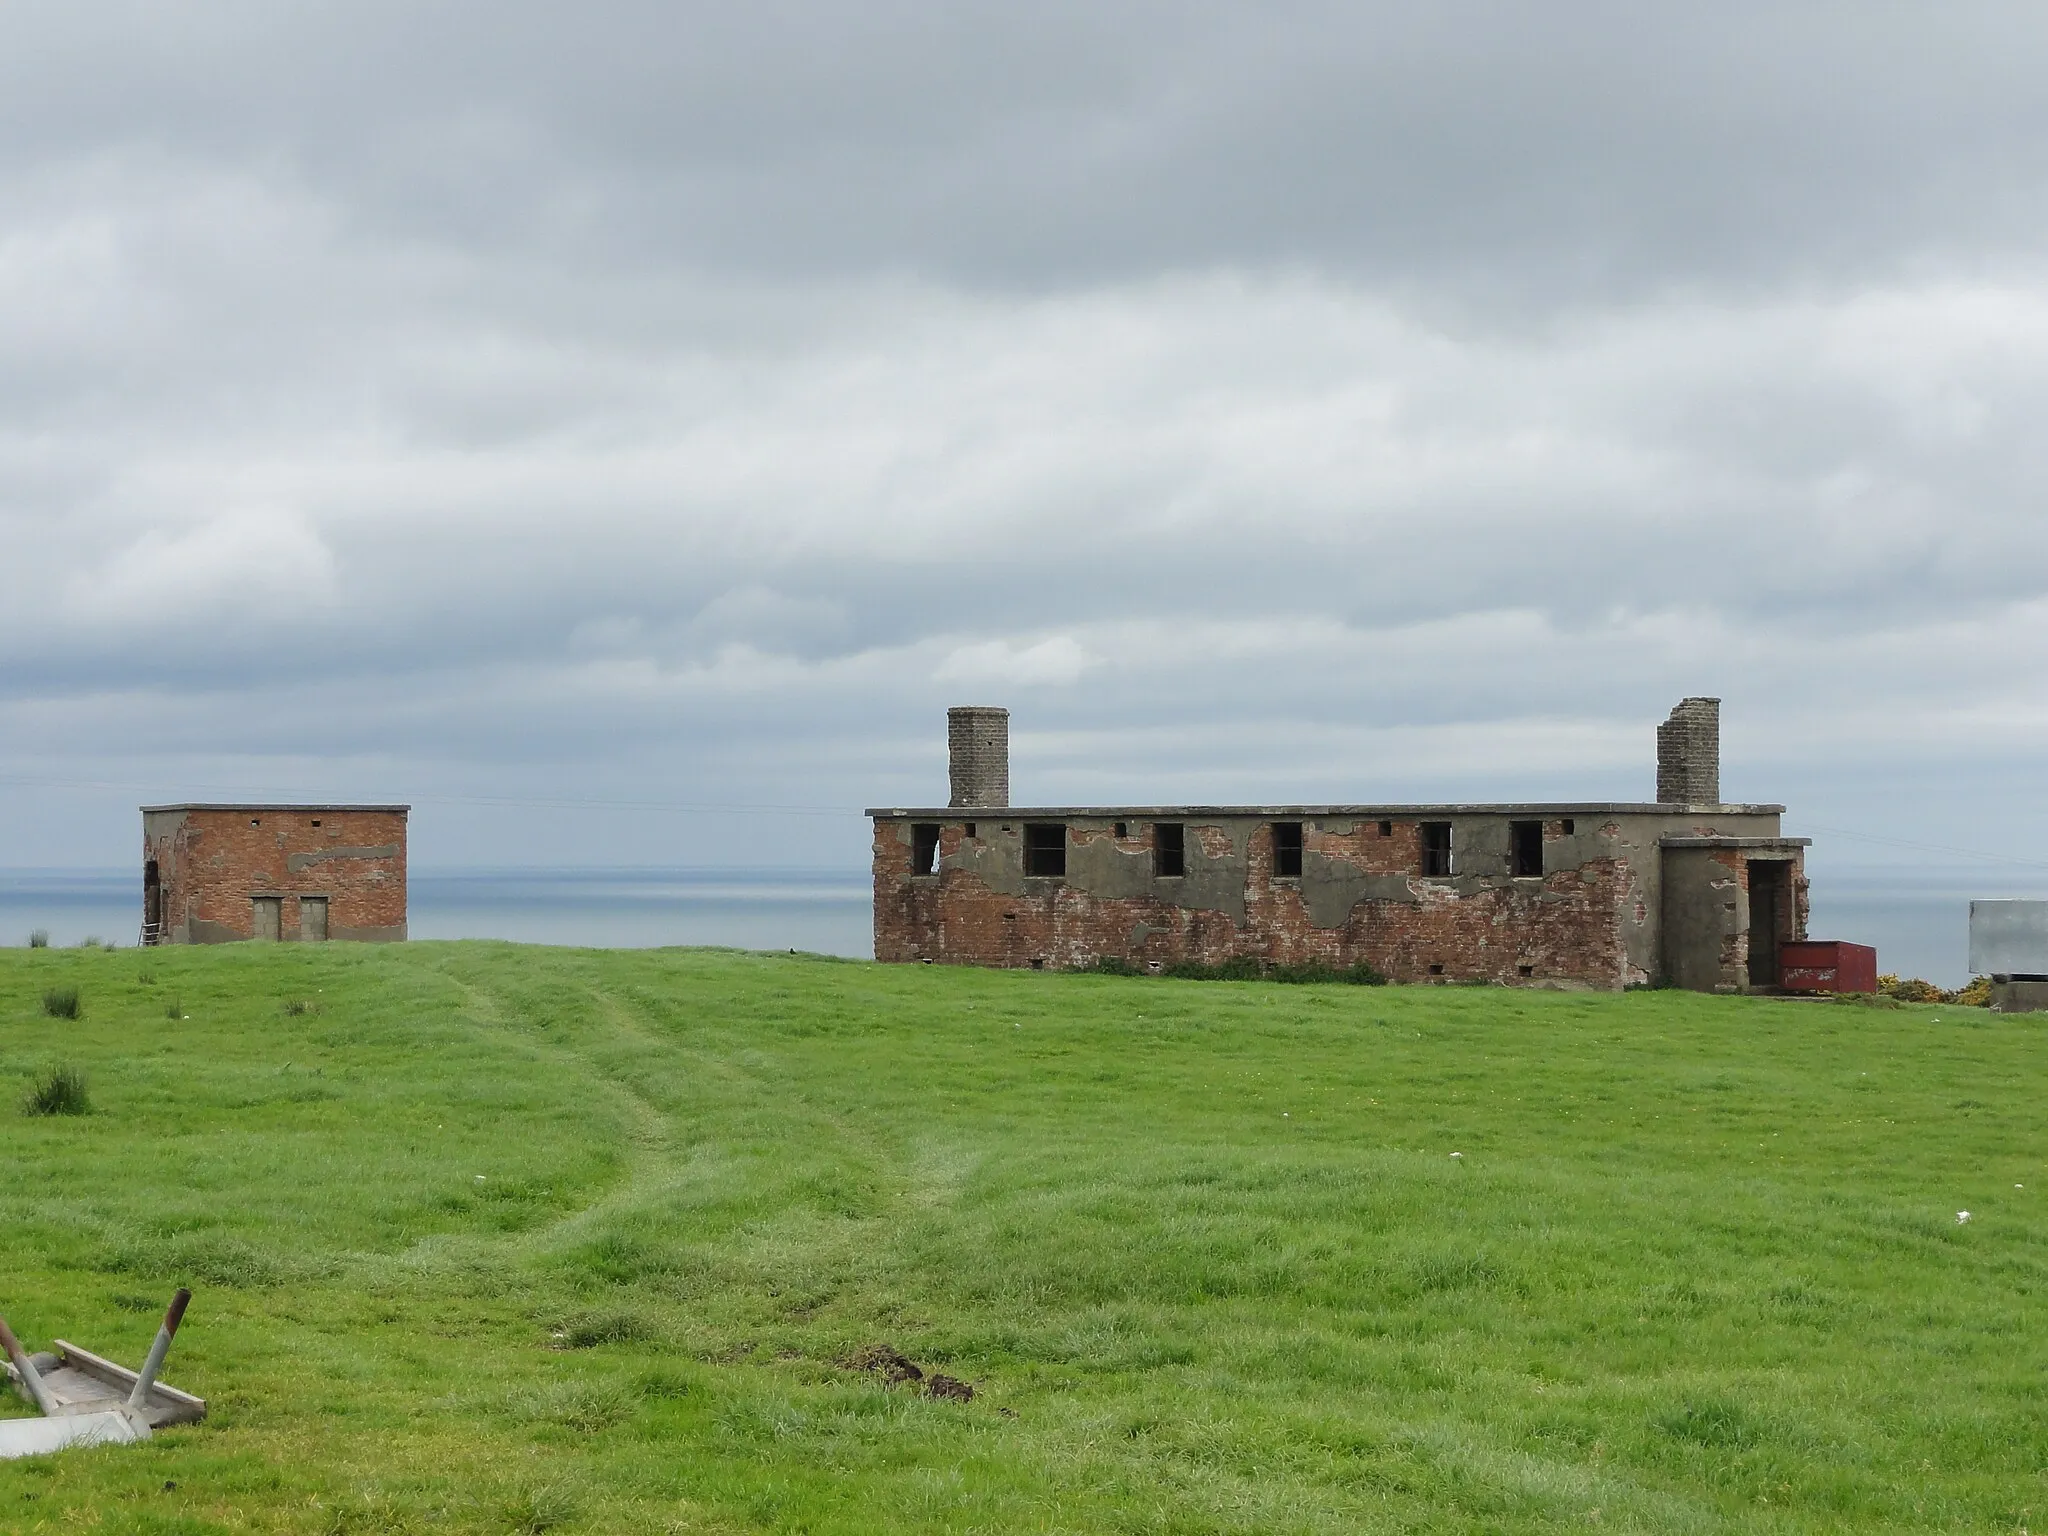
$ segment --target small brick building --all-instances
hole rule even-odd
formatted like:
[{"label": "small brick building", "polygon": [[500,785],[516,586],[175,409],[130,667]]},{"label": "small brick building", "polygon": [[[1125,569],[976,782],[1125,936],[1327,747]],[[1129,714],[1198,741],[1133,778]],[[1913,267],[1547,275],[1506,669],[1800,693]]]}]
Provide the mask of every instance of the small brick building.
[{"label": "small brick building", "polygon": [[873,809],[874,945],[878,960],[1075,969],[1112,957],[1150,968],[1244,957],[1280,964],[1366,962],[1396,981],[1477,981],[1612,989],[1653,980],[1696,990],[1733,991],[1777,986],[1779,945],[1806,936],[1805,839],[1781,836],[1782,806],[1719,803],[1718,699],[1685,699],[1658,731],[1658,799],[1653,803],[1193,806],[1022,808],[1009,804],[1006,710],[962,708],[949,712],[952,802],[944,808]]},{"label": "small brick building", "polygon": [[406,839],[408,806],[236,806],[189,804],[143,807],[144,885],[143,944],[246,941],[405,940],[407,933]]}]

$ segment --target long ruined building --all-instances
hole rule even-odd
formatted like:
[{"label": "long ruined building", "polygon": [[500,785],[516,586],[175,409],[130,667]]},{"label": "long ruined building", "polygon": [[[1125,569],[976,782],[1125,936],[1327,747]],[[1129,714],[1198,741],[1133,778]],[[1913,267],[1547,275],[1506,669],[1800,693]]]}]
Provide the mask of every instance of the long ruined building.
[{"label": "long ruined building", "polygon": [[1781,944],[1805,937],[1808,904],[1802,852],[1811,840],[1781,835],[1782,806],[1720,803],[1718,699],[1686,698],[1659,729],[1656,803],[1192,806],[1022,808],[1009,803],[1007,710],[973,706],[949,711],[951,802],[943,808],[873,808],[874,944],[878,960],[1052,969],[1085,968],[1108,956],[1155,970],[1185,961],[1213,964],[1241,956],[1277,964],[1369,965],[1397,982],[1472,981],[1611,989],[1653,981],[1706,992],[1776,987]]}]

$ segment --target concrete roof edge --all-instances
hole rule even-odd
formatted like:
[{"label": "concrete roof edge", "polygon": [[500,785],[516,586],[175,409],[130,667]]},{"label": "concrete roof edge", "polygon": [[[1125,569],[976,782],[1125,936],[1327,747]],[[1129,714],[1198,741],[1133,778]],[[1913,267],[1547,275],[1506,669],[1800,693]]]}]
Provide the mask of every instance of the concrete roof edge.
[{"label": "concrete roof edge", "polygon": [[1659,846],[1669,848],[1766,848],[1811,847],[1813,839],[1804,837],[1780,836],[1761,837],[1720,834],[1668,834],[1658,838]]},{"label": "concrete roof edge", "polygon": [[1480,803],[1311,805],[1062,807],[948,807],[870,808],[863,813],[872,819],[976,820],[994,818],[1185,819],[1201,817],[1279,818],[1314,817],[1368,819],[1436,814],[1459,815],[1493,815],[1527,813],[1554,815],[1632,814],[1639,815],[1784,815],[1785,806],[1774,804],[1691,805],[1664,803],[1515,803]]},{"label": "concrete roof edge", "polygon": [[141,806],[140,811],[145,814],[182,811],[285,812],[313,811],[334,812],[368,812],[408,814],[412,806],[401,804],[304,803],[208,803],[189,802]]}]

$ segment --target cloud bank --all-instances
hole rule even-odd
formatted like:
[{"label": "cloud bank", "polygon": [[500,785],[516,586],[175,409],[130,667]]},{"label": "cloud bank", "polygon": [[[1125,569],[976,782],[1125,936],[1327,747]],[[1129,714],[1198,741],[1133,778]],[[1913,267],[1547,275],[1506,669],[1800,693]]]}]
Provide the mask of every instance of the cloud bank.
[{"label": "cloud bank", "polygon": [[532,6],[11,6],[0,38],[0,866],[125,860],[137,800],[252,793],[416,799],[423,861],[859,863],[864,803],[930,801],[944,789],[942,708],[971,699],[1014,708],[1018,794],[1043,801],[1648,794],[1651,725],[1682,692],[1724,695],[1730,794],[1793,802],[1796,821],[2048,857],[2030,786],[2048,734],[2044,407],[2048,407],[2047,21],[2013,5],[1725,7],[1688,19],[1618,4],[1280,7]]}]

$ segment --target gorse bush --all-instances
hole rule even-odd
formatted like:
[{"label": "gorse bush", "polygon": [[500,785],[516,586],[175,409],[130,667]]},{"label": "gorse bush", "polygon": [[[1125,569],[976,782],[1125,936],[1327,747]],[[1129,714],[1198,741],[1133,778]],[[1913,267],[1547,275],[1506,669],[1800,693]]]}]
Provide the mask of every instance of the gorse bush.
[{"label": "gorse bush", "polygon": [[1989,977],[1976,977],[1961,990],[1949,991],[1921,978],[1902,978],[1896,974],[1888,973],[1877,977],[1877,995],[1908,1003],[1941,1004],[1981,1007],[1989,1005],[1991,983]]},{"label": "gorse bush", "polygon": [[45,1014],[54,1018],[79,1019],[82,1015],[80,990],[75,986],[49,988],[43,993],[42,1006]]},{"label": "gorse bush", "polygon": [[60,1067],[40,1078],[31,1088],[23,1103],[23,1113],[33,1116],[66,1115],[83,1115],[91,1112],[86,1077],[75,1068]]}]

